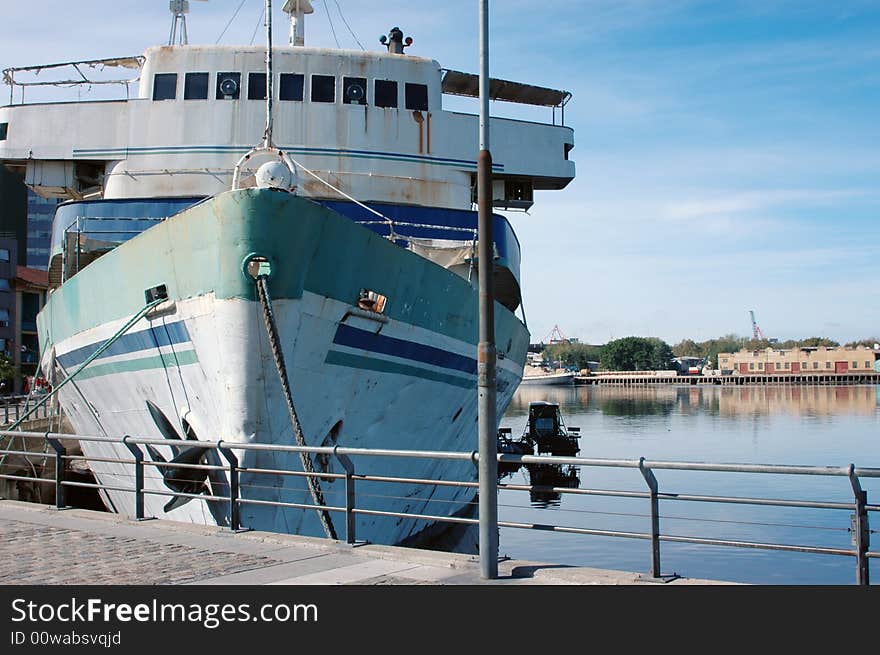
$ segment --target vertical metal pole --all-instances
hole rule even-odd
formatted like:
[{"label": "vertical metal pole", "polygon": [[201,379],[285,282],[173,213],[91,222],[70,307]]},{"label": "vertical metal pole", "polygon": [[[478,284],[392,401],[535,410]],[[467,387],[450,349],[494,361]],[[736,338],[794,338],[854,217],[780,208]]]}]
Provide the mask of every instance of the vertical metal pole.
[{"label": "vertical metal pole", "polygon": [[239,480],[238,461],[231,449],[217,446],[219,450],[229,463],[229,503],[230,529],[234,532],[240,529],[239,509],[237,501],[239,494]]},{"label": "vertical metal pole", "polygon": [[661,578],[660,553],[660,523],[659,512],[658,483],[651,469],[646,466],[642,457],[639,462],[639,468],[648,485],[650,492],[651,516],[651,557],[652,561],[651,570],[651,574],[653,578]]},{"label": "vertical metal pole", "polygon": [[46,442],[55,450],[55,464],[56,468],[55,475],[56,509],[62,509],[66,508],[65,489],[63,485],[65,464],[63,459],[66,454],[66,450],[62,444],[57,439],[48,437],[48,432],[45,437]]},{"label": "vertical metal pole", "polygon": [[272,5],[271,0],[266,0],[266,63],[266,124],[263,143],[264,148],[273,146],[273,120],[272,111],[273,89],[273,67],[272,44]]},{"label": "vertical metal pole", "polygon": [[355,486],[354,475],[355,471],[353,463],[348,457],[337,452],[338,447],[334,447],[334,455],[341,464],[346,472],[345,475],[345,488],[346,494],[345,503],[346,525],[346,543],[353,544],[356,542],[356,529],[355,516],[353,511],[355,507]]},{"label": "vertical metal pole", "polygon": [[497,443],[496,402],[496,356],[494,326],[494,259],[492,213],[492,160],[490,151],[489,114],[489,27],[488,0],[479,0],[480,54],[480,149],[478,157],[478,235],[479,320],[478,369],[479,517],[479,545],[481,578],[494,580],[498,575]]},{"label": "vertical metal pole", "polygon": [[135,509],[135,519],[139,521],[144,519],[144,496],[143,492],[144,484],[143,454],[139,446],[128,442],[130,436],[126,435],[122,440],[132,454],[134,461]]},{"label": "vertical metal pole", "polygon": [[858,478],[854,472],[854,464],[850,464],[849,471],[849,478],[853,489],[855,500],[855,513],[853,517],[853,542],[856,547],[857,564],[856,577],[856,583],[861,586],[869,586],[869,559],[866,553],[869,551],[870,535],[868,520],[867,503],[867,491],[862,489]]}]

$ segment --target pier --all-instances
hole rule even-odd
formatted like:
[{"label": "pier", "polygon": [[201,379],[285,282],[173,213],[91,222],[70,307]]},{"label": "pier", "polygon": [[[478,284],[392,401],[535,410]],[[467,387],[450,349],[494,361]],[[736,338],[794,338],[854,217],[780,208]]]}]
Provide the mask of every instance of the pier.
[{"label": "pier", "polygon": [[843,385],[880,384],[880,373],[855,373],[845,374],[825,373],[821,374],[809,373],[710,375],[658,375],[653,371],[641,371],[627,374],[576,376],[573,384],[580,386],[610,385],[617,386],[658,385],[709,385],[732,386],[757,385]]},{"label": "pier", "polygon": [[[59,511],[49,506],[12,501],[0,501],[0,584],[57,585],[65,584],[132,585],[144,584],[205,585],[532,585],[623,585],[656,584],[652,579],[637,573],[516,560],[499,561],[499,577],[494,580],[481,580],[478,556],[378,545],[352,546],[339,541],[255,531],[233,532],[222,528],[160,520],[134,521],[120,515],[77,509]],[[713,585],[734,583],[676,577],[668,582],[672,585]]]}]

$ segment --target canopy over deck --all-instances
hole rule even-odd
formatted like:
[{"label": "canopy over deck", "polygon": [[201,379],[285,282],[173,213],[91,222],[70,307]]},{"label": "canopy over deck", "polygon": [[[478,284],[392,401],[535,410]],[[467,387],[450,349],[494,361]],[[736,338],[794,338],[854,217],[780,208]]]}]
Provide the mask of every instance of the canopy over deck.
[{"label": "canopy over deck", "polygon": [[[490,99],[538,106],[561,107],[565,105],[571,97],[571,93],[563,90],[558,90],[493,78],[490,82]],[[443,68],[442,89],[443,93],[447,94],[471,97],[479,97],[479,79],[478,75]]]}]

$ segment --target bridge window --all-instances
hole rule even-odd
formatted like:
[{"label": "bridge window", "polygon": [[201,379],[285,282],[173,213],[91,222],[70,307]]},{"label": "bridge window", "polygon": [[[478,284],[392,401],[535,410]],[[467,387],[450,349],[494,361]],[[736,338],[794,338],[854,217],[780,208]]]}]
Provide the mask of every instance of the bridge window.
[{"label": "bridge window", "polygon": [[428,89],[426,84],[405,83],[405,103],[406,109],[424,111],[428,111]]},{"label": "bridge window", "polygon": [[374,93],[374,104],[376,107],[389,108],[398,108],[398,85],[396,81],[384,80],[375,80]]},{"label": "bridge window", "polygon": [[236,72],[217,73],[216,99],[221,100],[225,99],[230,100],[236,100],[240,98],[240,94],[241,74]]},{"label": "bridge window", "polygon": [[5,140],[7,139],[8,131],[8,123],[0,123],[0,141]]},{"label": "bridge window", "polygon": [[311,102],[335,103],[335,77],[324,75],[313,75],[311,79]]},{"label": "bridge window", "polygon": [[184,85],[184,100],[205,100],[208,98],[209,80],[209,74],[205,72],[203,73],[186,73]]},{"label": "bridge window", "polygon": [[250,100],[265,100],[267,96],[267,88],[266,73],[249,73],[248,78],[248,85],[247,98]]},{"label": "bridge window", "polygon": [[356,77],[343,77],[343,104],[367,105],[366,82],[366,78]]},{"label": "bridge window", "polygon": [[176,99],[177,73],[159,73],[154,76],[153,94],[152,99],[156,101]]},{"label": "bridge window", "polygon": [[280,76],[280,90],[279,99],[282,101],[303,101],[304,95],[304,75],[292,73],[282,73]]}]

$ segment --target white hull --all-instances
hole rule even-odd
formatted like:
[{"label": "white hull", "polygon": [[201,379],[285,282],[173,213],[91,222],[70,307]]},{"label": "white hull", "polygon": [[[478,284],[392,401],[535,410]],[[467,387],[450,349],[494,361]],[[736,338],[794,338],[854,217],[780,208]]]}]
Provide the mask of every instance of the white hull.
[{"label": "white hull", "polygon": [[[94,372],[61,390],[61,402],[77,433],[158,436],[157,426],[146,406],[147,399],[156,404],[177,427],[184,417],[202,440],[294,445],[295,440],[257,302],[238,299],[218,301],[211,294],[177,303],[174,316],[139,323],[130,332],[161,335],[173,324],[170,333],[187,335],[149,350],[102,358],[85,370]],[[301,299],[276,301],[275,310],[297,411],[308,444],[373,448],[467,450],[475,449],[476,386],[467,389],[467,373],[459,375],[461,386],[428,378],[450,375],[444,368],[420,363],[421,377],[327,363],[328,351],[357,356],[357,349],[332,343],[338,326],[351,306],[306,292]],[[359,483],[359,507],[442,515],[461,508],[473,492],[467,489],[395,484]],[[472,480],[476,471],[470,462],[361,458],[355,462],[357,472],[433,479]],[[322,534],[315,511],[241,504],[241,523],[248,528],[313,535]],[[345,325],[475,358],[475,346],[420,328],[393,321],[386,323],[350,316]],[[241,474],[241,493],[244,498],[312,503],[302,477]],[[165,513],[169,495],[146,495],[145,515],[197,523],[224,523],[225,505],[196,499]],[[410,519],[358,516],[358,537],[381,543],[395,543],[419,531],[426,524]],[[236,451],[242,466],[303,470],[297,454]],[[59,362],[72,350],[108,339],[124,321],[85,331],[56,346]],[[132,488],[132,465],[96,462],[91,465],[99,481],[107,486]],[[498,408],[499,417],[508,405],[520,374],[515,362],[500,360]],[[83,441],[86,456],[130,459],[130,453],[123,445]],[[134,515],[134,494],[111,490],[106,494],[113,511]],[[321,485],[328,505],[344,505],[343,482],[322,480]],[[145,467],[145,486],[148,491],[169,491],[155,467]],[[163,355],[164,364],[155,369],[135,370],[146,355]],[[314,462],[318,471],[343,472],[337,462],[319,458]],[[387,355],[375,360],[381,364],[412,366],[413,362]],[[343,534],[342,514],[332,513],[339,535]],[[157,448],[168,461],[173,456],[168,447]],[[95,375],[116,368],[120,371]]]},{"label": "white hull", "polygon": [[568,385],[573,384],[576,374],[572,372],[558,373],[542,375],[527,375],[523,377],[520,385],[534,386],[543,385]]}]

